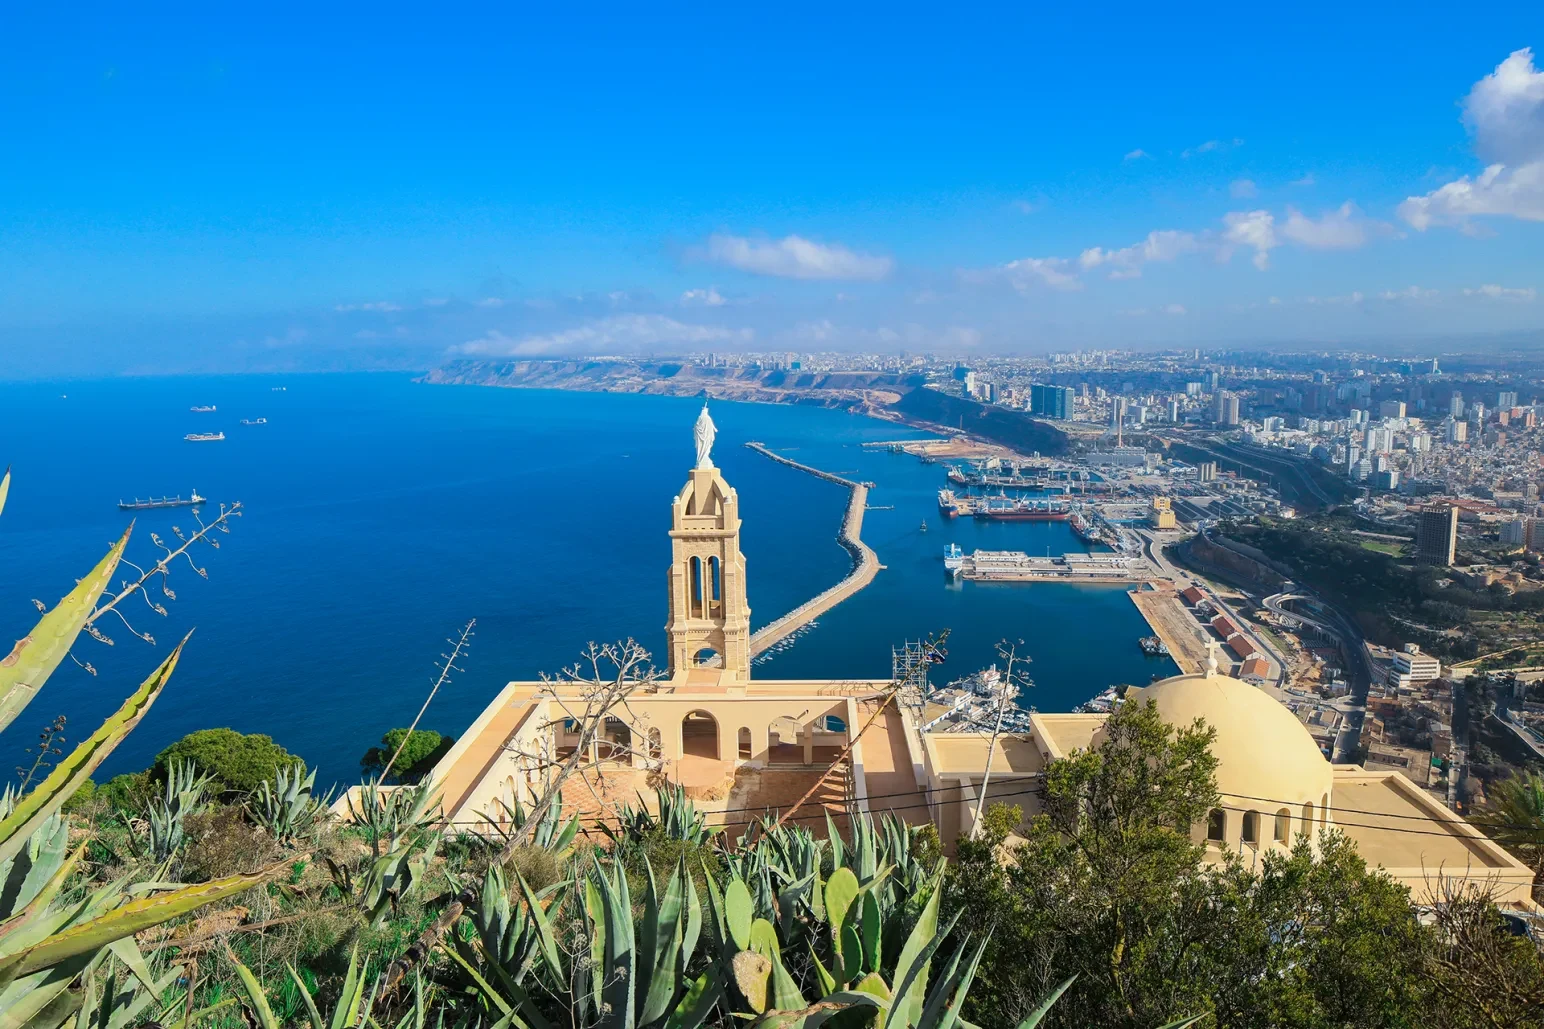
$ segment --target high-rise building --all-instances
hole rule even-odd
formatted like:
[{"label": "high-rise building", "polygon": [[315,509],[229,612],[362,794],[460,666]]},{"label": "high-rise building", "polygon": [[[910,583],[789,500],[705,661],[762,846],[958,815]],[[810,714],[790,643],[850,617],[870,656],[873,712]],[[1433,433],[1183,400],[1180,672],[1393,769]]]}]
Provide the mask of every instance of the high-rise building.
[{"label": "high-rise building", "polygon": [[1229,426],[1235,426],[1240,424],[1240,401],[1237,395],[1225,392],[1224,396],[1223,411],[1221,420],[1222,424]]},{"label": "high-rise building", "polygon": [[1215,462],[1209,461],[1198,463],[1197,468],[1199,481],[1203,483],[1207,483],[1215,481],[1217,477],[1217,466]]},{"label": "high-rise building", "polygon": [[1422,510],[1417,517],[1415,554],[1417,562],[1432,565],[1451,566],[1455,560],[1459,518],[1459,510],[1455,505],[1437,504]]},{"label": "high-rise building", "polygon": [[1063,420],[1070,418],[1076,402],[1076,391],[1070,387],[1051,385],[1033,384],[1030,388],[1030,410],[1032,414],[1040,415],[1047,418]]},{"label": "high-rise building", "polygon": [[1467,423],[1460,420],[1450,420],[1446,427],[1446,438],[1448,443],[1462,443],[1467,441],[1468,429]]},{"label": "high-rise building", "polygon": [[1218,390],[1220,383],[1220,372],[1213,370],[1208,373],[1207,383],[1208,385],[1208,391],[1214,393]]},{"label": "high-rise building", "polygon": [[1461,393],[1456,392],[1452,394],[1449,403],[1449,413],[1452,418],[1457,419],[1463,418],[1465,409],[1463,399]]},{"label": "high-rise building", "polygon": [[1521,547],[1525,545],[1529,534],[1528,529],[1529,519],[1520,517],[1503,524],[1500,530],[1500,542],[1505,546]]},{"label": "high-rise building", "polygon": [[1393,418],[1406,418],[1406,403],[1398,400],[1386,400],[1379,403],[1379,416],[1386,419]]},{"label": "high-rise building", "polygon": [[1181,419],[1180,402],[1176,399],[1170,399],[1168,406],[1168,420],[1172,423],[1179,423]]},{"label": "high-rise building", "polygon": [[1503,411],[1508,411],[1517,406],[1518,395],[1516,391],[1499,391],[1497,399],[1497,408]]}]

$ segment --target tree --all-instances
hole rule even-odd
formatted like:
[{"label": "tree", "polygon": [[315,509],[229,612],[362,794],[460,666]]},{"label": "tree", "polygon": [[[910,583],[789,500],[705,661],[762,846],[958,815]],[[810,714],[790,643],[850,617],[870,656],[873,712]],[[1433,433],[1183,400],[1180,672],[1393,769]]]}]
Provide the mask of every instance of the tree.
[{"label": "tree", "polygon": [[1537,876],[1544,873],[1544,776],[1536,772],[1528,772],[1491,784],[1487,807],[1474,815],[1473,821],[1485,827],[1492,837],[1524,858]]},{"label": "tree", "polygon": [[380,746],[370,748],[361,759],[361,769],[366,777],[377,777],[381,775],[388,761],[400,750],[390,776],[397,782],[416,782],[429,772],[455,743],[455,737],[442,735],[432,730],[411,730],[396,727],[382,736]]},{"label": "tree", "polygon": [[190,761],[213,776],[216,783],[226,792],[245,794],[255,791],[262,782],[274,779],[281,768],[287,769],[303,762],[264,734],[243,734],[229,728],[215,728],[196,731],[171,744],[157,755],[151,771],[155,778],[164,782],[172,763]]}]

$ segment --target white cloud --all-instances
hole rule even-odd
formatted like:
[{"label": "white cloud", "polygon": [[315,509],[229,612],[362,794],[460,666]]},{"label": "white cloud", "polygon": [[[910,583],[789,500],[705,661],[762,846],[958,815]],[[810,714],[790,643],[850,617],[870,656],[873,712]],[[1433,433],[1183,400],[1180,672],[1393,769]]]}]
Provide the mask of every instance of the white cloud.
[{"label": "white cloud", "polygon": [[441,307],[446,306],[449,302],[448,298],[430,298],[423,300],[426,307]]},{"label": "white cloud", "polygon": [[1316,219],[1304,215],[1293,207],[1287,207],[1287,218],[1280,230],[1282,237],[1304,246],[1317,249],[1355,249],[1365,244],[1369,236],[1369,226],[1354,204],[1348,201],[1335,210],[1326,212]]},{"label": "white cloud", "polygon": [[1258,193],[1257,185],[1251,180],[1247,179],[1238,179],[1230,183],[1229,192],[1231,197],[1235,199],[1247,199],[1254,198]]},{"label": "white cloud", "polygon": [[1072,268],[1072,263],[1062,257],[1045,258],[1024,258],[1010,262],[988,273],[988,277],[1003,277],[1016,291],[1027,292],[1039,284],[1055,289],[1066,291],[1081,289],[1082,285]]},{"label": "white cloud", "polygon": [[1128,152],[1124,156],[1124,160],[1129,162],[1134,160],[1147,159],[1151,156],[1144,150],[1139,148]]},{"label": "white cloud", "polygon": [[704,289],[690,289],[682,293],[680,300],[681,306],[706,306],[713,307],[726,305],[727,300],[717,291],[716,287],[708,287]]},{"label": "white cloud", "polygon": [[688,324],[657,314],[625,314],[590,321],[581,325],[549,333],[528,335],[515,338],[495,329],[483,336],[452,348],[454,352],[476,356],[532,356],[557,353],[595,353],[632,350],[665,345],[693,345],[709,343],[749,343],[754,337],[752,330],[710,325]]},{"label": "white cloud", "polygon": [[1142,264],[1155,261],[1166,262],[1199,250],[1201,245],[1195,234],[1174,230],[1153,231],[1141,242],[1116,250],[1106,250],[1097,246],[1083,251],[1079,258],[1080,268],[1087,270],[1106,265],[1110,267],[1110,278],[1115,279],[1140,277]]},{"label": "white cloud", "polygon": [[487,297],[477,301],[477,306],[485,308],[495,309],[504,306],[505,302],[502,298],[496,297]]},{"label": "white cloud", "polygon": [[1182,151],[1181,158],[1187,159],[1193,156],[1220,150],[1242,146],[1243,140],[1239,138],[1235,138],[1230,141],[1212,139],[1204,142],[1194,147]]},{"label": "white cloud", "polygon": [[1463,293],[1467,296],[1477,296],[1489,299],[1508,300],[1528,302],[1536,299],[1537,291],[1533,288],[1509,288],[1494,284],[1487,284],[1476,288],[1464,288]]},{"label": "white cloud", "polygon": [[1183,315],[1187,313],[1185,306],[1175,303],[1171,303],[1162,308],[1163,312],[1170,315]]},{"label": "white cloud", "polygon": [[1269,267],[1269,251],[1279,245],[1275,230],[1275,217],[1265,209],[1246,212],[1230,212],[1224,216],[1224,239],[1229,243],[1253,249],[1255,253],[1252,260],[1256,267],[1263,271]]},{"label": "white cloud", "polygon": [[1299,178],[1289,182],[1289,186],[1300,187],[1309,187],[1316,184],[1316,179],[1313,173],[1309,172]]},{"label": "white cloud", "polygon": [[1491,73],[1476,83],[1464,101],[1464,121],[1472,134],[1476,154],[1488,164],[1478,176],[1463,176],[1421,196],[1412,196],[1399,206],[1399,215],[1420,232],[1434,225],[1466,226],[1469,219],[1476,216],[1506,216],[1544,222],[1544,71],[1535,70],[1531,48],[1513,52]]},{"label": "white cloud", "polygon": [[1380,299],[1387,301],[1422,300],[1428,300],[1434,298],[1438,291],[1434,289],[1424,288],[1413,285],[1402,290],[1392,291],[1384,291],[1379,294]]},{"label": "white cloud", "polygon": [[753,239],[723,234],[716,234],[710,237],[703,252],[704,259],[754,274],[786,278],[816,280],[880,280],[889,275],[895,264],[890,257],[861,254],[837,244],[823,244],[792,234],[780,240]]},{"label": "white cloud", "polygon": [[400,305],[387,301],[353,304],[345,304],[335,305],[334,310],[341,313],[357,312],[380,312],[385,313],[401,311]]}]

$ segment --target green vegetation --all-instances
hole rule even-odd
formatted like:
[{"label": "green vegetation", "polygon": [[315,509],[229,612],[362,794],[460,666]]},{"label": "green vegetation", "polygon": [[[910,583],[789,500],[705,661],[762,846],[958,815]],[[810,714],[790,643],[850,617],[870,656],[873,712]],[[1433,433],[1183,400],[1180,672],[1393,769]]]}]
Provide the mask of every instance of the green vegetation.
[{"label": "green vegetation", "polygon": [[300,763],[300,759],[291,754],[265,734],[243,734],[228,728],[215,728],[196,731],[171,744],[157,755],[151,773],[158,780],[164,781],[170,768],[177,763],[193,763],[208,773],[219,788],[234,794],[248,794],[258,789],[260,784],[275,777],[279,771]]},{"label": "green vegetation", "polygon": [[1467,660],[1494,649],[1504,638],[1538,630],[1538,617],[1544,613],[1544,590],[1530,590],[1514,593],[1499,584],[1472,590],[1449,578],[1447,570],[1404,562],[1350,532],[1355,522],[1336,514],[1293,520],[1259,519],[1250,523],[1226,523],[1221,533],[1254,547],[1294,571],[1294,577],[1341,610],[1353,615],[1369,640],[1390,646],[1416,641],[1427,651],[1449,662]]},{"label": "green vegetation", "polygon": [[1404,552],[1404,547],[1400,544],[1387,541],[1368,539],[1361,539],[1359,545],[1365,549],[1395,557],[1400,557]]},{"label": "green vegetation", "polygon": [[380,746],[370,748],[361,759],[361,771],[367,777],[379,777],[394,754],[400,750],[387,781],[397,782],[417,782],[430,771],[455,743],[455,738],[429,730],[413,730],[410,737],[406,728],[395,728],[383,735]]}]

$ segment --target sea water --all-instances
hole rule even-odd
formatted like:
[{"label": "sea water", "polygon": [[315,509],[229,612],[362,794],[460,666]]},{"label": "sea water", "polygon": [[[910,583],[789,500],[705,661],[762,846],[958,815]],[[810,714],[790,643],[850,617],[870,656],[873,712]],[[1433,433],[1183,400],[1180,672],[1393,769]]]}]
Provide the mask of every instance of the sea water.
[{"label": "sea water", "polygon": [[[87,737],[189,629],[196,629],[169,687],[96,778],[145,767],[162,747],[194,729],[218,726],[268,734],[339,782],[356,780],[359,758],[387,730],[412,721],[458,628],[475,617],[475,637],[420,725],[453,735],[464,730],[505,682],[561,671],[590,643],[633,638],[663,659],[670,504],[693,462],[692,426],[700,399],[418,384],[404,374],[351,375],[142,378],[0,385],[0,463],[13,465],[13,488],[0,522],[0,631],[19,639],[37,620],[33,597],[53,605],[133,521],[128,557],[145,568],[158,556],[151,534],[170,544],[197,527],[190,509],[119,512],[118,500],[196,490],[215,505],[240,500],[244,511],[216,550],[200,545],[191,552],[206,581],[184,561],[173,566],[165,618],[135,596],[99,623],[112,647],[82,636],[73,653],[99,673],[95,677],[68,659],[0,741],[0,768],[31,764],[37,731],[63,713],[68,747]],[[892,645],[949,629],[948,662],[932,671],[937,684],[997,662],[1000,642],[1012,642],[1035,684],[1022,700],[1045,711],[1066,710],[1108,685],[1175,672],[1169,660],[1144,657],[1135,641],[1148,630],[1121,586],[950,583],[940,560],[945,545],[1058,554],[1084,548],[1065,523],[944,521],[935,504],[946,466],[860,444],[927,435],[882,421],[814,407],[714,402],[715,460],[740,497],[752,627],[764,625],[842,578],[851,560],[837,542],[847,491],[742,447],[753,439],[806,464],[875,484],[862,533],[884,566],[872,584],[754,666],[756,678],[888,678]],[[185,442],[185,433],[224,431],[224,442]]]}]

